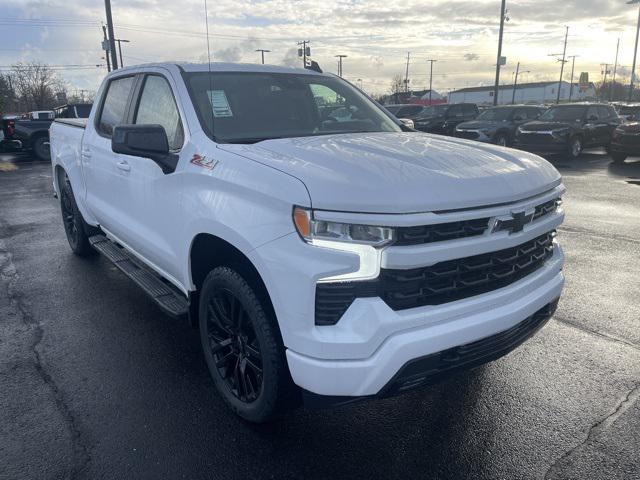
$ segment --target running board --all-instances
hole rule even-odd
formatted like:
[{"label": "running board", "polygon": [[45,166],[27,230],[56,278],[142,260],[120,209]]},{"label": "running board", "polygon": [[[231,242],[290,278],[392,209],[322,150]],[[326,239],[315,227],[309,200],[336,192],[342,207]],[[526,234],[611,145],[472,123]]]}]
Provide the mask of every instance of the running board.
[{"label": "running board", "polygon": [[186,316],[189,310],[188,301],[182,293],[155,273],[145,266],[124,248],[111,241],[103,235],[95,235],[88,239],[93,248],[110,260],[119,269],[153,299],[164,312],[175,318]]}]

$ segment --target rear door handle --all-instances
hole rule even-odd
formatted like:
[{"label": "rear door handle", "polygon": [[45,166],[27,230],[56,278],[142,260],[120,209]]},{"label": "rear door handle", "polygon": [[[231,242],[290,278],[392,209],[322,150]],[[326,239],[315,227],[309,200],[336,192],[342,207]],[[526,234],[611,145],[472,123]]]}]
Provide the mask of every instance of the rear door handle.
[{"label": "rear door handle", "polygon": [[131,168],[129,164],[125,161],[121,161],[116,164],[117,168],[123,171],[130,171]]}]

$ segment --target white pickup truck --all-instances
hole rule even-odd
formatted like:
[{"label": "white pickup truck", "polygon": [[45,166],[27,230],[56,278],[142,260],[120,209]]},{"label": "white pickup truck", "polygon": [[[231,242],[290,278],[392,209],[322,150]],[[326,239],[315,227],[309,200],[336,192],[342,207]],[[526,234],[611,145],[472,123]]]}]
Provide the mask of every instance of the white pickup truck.
[{"label": "white pickup truck", "polygon": [[498,359],[533,335],[553,314],[563,287],[563,253],[553,237],[564,216],[560,201],[565,190],[558,171],[542,158],[526,152],[416,132],[405,126],[356,88],[335,75],[281,67],[215,63],[211,65],[158,64],[119,69],[105,78],[88,120],[56,120],[50,129],[54,189],[61,202],[63,223],[72,250],[81,257],[100,251],[143,289],[170,315],[189,318],[199,329],[206,361],[218,392],[238,415],[258,423],[302,402],[312,406],[338,405],[369,397],[386,397],[433,383],[457,371]]}]

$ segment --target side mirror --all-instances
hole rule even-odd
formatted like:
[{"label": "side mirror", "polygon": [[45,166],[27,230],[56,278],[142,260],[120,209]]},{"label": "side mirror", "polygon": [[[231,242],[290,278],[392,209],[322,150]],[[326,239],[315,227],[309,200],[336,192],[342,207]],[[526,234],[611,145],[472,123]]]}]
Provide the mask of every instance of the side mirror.
[{"label": "side mirror", "polygon": [[150,124],[143,124],[137,125],[126,124],[115,126],[112,134],[111,145],[112,151],[116,153],[147,158],[151,159],[161,167],[164,173],[171,173],[175,170],[178,160],[178,155],[170,153],[167,136],[164,127],[160,125]]}]

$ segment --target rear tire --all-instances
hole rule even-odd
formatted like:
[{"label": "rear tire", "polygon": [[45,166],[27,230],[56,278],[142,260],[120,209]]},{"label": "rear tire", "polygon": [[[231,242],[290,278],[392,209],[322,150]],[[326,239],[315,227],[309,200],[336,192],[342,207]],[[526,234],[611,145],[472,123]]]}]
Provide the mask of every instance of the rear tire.
[{"label": "rear tire", "polygon": [[570,159],[575,159],[579,158],[579,157],[582,152],[583,148],[582,139],[579,137],[575,137],[570,139],[567,155]]},{"label": "rear tire", "polygon": [[50,161],[51,156],[49,142],[49,138],[43,135],[38,137],[33,141],[32,148],[34,154],[39,160],[44,161]]},{"label": "rear tire", "polygon": [[93,227],[88,226],[84,220],[77,206],[69,179],[65,176],[60,191],[60,199],[62,218],[65,231],[70,247],[74,254],[81,257],[87,257],[96,253],[89,243],[89,234]]},{"label": "rear tire", "polygon": [[626,160],[627,156],[626,154],[615,152],[611,152],[610,154],[611,158],[614,163],[622,163]]},{"label": "rear tire", "polygon": [[269,309],[265,308],[253,286],[234,269],[223,266],[212,270],[204,280],[200,294],[199,311],[200,336],[206,362],[215,386],[227,405],[239,416],[251,422],[263,423],[289,408],[293,394],[291,381],[280,336],[274,319],[270,318]]}]

